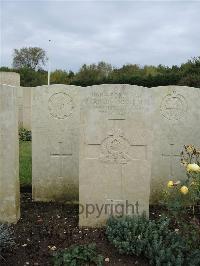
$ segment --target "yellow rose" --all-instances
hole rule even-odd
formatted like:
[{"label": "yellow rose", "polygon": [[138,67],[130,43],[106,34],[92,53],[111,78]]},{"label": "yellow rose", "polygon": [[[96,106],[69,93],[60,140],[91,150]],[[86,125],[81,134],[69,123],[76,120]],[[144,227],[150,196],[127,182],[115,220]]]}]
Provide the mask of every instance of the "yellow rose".
[{"label": "yellow rose", "polygon": [[187,171],[190,172],[200,172],[200,168],[197,164],[193,163],[194,164],[188,164],[187,167]]},{"label": "yellow rose", "polygon": [[173,181],[169,181],[167,185],[168,188],[172,188],[174,185]]},{"label": "yellow rose", "polygon": [[189,191],[187,186],[182,186],[180,190],[181,193],[185,195],[189,192],[187,191]]}]

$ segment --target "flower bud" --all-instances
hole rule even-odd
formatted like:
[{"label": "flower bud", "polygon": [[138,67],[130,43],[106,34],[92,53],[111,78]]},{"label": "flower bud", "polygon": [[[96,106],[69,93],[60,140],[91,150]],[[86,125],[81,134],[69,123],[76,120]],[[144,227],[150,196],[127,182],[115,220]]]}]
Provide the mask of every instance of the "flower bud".
[{"label": "flower bud", "polygon": [[172,188],[174,185],[173,181],[170,180],[167,185],[168,188]]},{"label": "flower bud", "polygon": [[186,186],[182,186],[180,190],[181,193],[185,195],[189,192],[188,187]]}]

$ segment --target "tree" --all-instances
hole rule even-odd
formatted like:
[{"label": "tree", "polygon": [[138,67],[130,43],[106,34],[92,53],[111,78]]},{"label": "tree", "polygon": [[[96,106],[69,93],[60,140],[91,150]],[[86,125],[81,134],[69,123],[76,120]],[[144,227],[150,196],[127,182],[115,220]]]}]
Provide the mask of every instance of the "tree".
[{"label": "tree", "polygon": [[89,86],[89,85],[105,83],[107,82],[107,79],[109,75],[112,71],[112,67],[111,65],[104,62],[99,62],[98,64],[94,64],[86,65],[87,64],[82,65],[82,66],[79,71],[75,76],[72,82],[72,84],[84,86]]},{"label": "tree", "polygon": [[47,72],[43,70],[34,71],[34,70],[26,68],[22,68],[18,70],[18,71],[20,75],[20,82],[21,86],[26,87],[32,87],[39,86],[47,84]]},{"label": "tree", "polygon": [[27,68],[35,71],[42,68],[40,67],[43,66],[46,64],[47,58],[46,53],[42,48],[36,47],[23,47],[25,48],[18,49],[14,49],[13,64],[14,69]]},{"label": "tree", "polygon": [[70,79],[69,75],[66,71],[58,69],[54,71],[51,74],[51,84],[70,84]]}]

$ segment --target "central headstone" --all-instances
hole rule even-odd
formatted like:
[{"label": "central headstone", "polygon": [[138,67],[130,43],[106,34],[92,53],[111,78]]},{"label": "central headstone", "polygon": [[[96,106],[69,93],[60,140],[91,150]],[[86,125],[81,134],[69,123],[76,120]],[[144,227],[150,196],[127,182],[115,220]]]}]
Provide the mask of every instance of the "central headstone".
[{"label": "central headstone", "polygon": [[79,138],[79,88],[74,86],[60,85],[52,85],[50,86],[45,86],[32,88],[32,142],[33,146],[32,150],[33,154],[33,169],[32,173],[33,185],[33,199],[43,201],[59,201],[78,200],[78,160]]},{"label": "central headstone", "polygon": [[83,88],[81,95],[81,112],[80,135],[79,177],[79,199],[80,207],[79,226],[103,226],[110,215],[138,215],[144,213],[148,216],[149,210],[150,179],[151,175],[151,147],[152,143],[151,118],[152,113],[151,102],[152,100],[147,88],[127,85],[102,85]]}]

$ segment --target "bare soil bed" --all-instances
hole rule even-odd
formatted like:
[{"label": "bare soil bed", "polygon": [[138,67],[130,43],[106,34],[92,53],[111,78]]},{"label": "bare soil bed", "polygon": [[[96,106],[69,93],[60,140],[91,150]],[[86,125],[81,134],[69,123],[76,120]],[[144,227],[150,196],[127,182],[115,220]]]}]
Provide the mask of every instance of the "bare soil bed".
[{"label": "bare soil bed", "polygon": [[108,243],[105,233],[105,229],[79,229],[78,224],[78,206],[53,203],[42,203],[32,202],[30,193],[23,193],[21,196],[21,219],[17,224],[12,226],[14,230],[15,246],[9,249],[3,251],[3,255],[4,259],[0,258],[0,265],[5,266],[29,265],[32,266],[45,266],[52,265],[52,255],[57,250],[66,248],[74,244],[81,244],[96,243],[98,251],[101,254],[106,258],[109,258],[109,262],[105,262],[105,265],[116,265],[120,266],[127,265],[137,265],[142,266],[149,265],[145,259],[136,257],[119,255],[116,249]]}]

